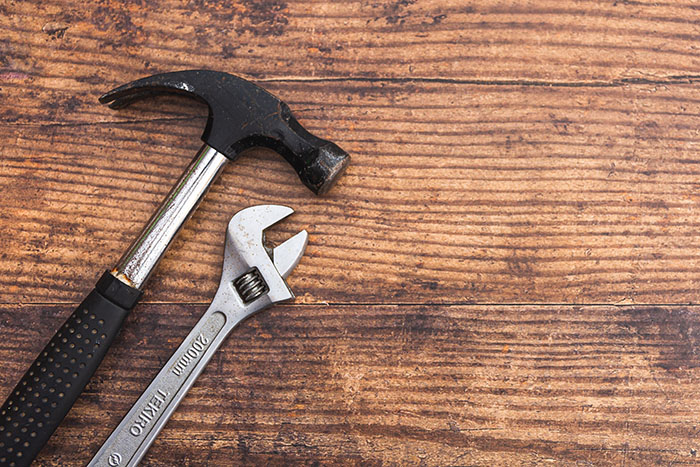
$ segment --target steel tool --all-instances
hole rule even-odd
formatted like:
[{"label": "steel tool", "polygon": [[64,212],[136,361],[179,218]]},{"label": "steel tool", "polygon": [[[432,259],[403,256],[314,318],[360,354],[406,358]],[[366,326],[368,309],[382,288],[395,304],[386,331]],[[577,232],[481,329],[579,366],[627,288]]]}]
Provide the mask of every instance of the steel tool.
[{"label": "steel tool", "polygon": [[209,109],[209,117],[202,137],[204,144],[149,222],[115,267],[104,273],[93,290],[56,333],[25,374],[0,409],[0,465],[17,467],[29,465],[72,406],[103,358],[126,316],[140,298],[145,283],[183,224],[189,217],[228,161],[234,160],[246,149],[256,146],[268,147],[281,154],[293,167],[304,184],[316,194],[325,193],[343,171],[349,161],[349,156],[335,144],[313,136],[300,125],[286,104],[256,85],[226,73],[202,70],[191,70],[156,75],[138,80],[117,88],[102,96],[99,101],[115,109],[124,107],[144,97],[168,93],[182,94],[206,103]]},{"label": "steel tool", "polygon": [[300,260],[307,244],[308,234],[303,230],[269,252],[264,246],[264,229],[287,217],[294,211],[290,208],[276,205],[263,205],[247,208],[237,213],[230,221],[227,229],[225,253],[222,276],[218,290],[209,308],[90,462],[89,466],[121,467],[137,465],[208,362],[226,337],[241,321],[255,313],[277,303],[288,300],[294,297],[285,280]]}]

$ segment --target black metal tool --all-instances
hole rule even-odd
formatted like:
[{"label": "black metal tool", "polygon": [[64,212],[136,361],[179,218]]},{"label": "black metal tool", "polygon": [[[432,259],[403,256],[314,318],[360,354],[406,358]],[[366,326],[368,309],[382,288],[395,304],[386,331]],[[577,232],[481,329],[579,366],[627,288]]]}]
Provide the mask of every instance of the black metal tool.
[{"label": "black metal tool", "polygon": [[103,358],[126,316],[140,298],[143,286],[183,224],[195,209],[227,162],[235,159],[246,149],[256,146],[268,147],[280,153],[293,167],[304,184],[316,194],[326,193],[350,161],[348,154],[333,143],[313,136],[299,124],[286,104],[256,85],[226,73],[203,70],[191,70],[160,74],[138,80],[112,90],[100,98],[101,103],[110,103],[111,108],[120,108],[142,98],[158,94],[177,93],[200,100],[209,106],[209,116],[203,136],[204,144],[154,215],[114,268],[104,273],[94,289],[60,328],[27,371],[0,409],[0,465],[17,467],[29,465],[72,406]]}]

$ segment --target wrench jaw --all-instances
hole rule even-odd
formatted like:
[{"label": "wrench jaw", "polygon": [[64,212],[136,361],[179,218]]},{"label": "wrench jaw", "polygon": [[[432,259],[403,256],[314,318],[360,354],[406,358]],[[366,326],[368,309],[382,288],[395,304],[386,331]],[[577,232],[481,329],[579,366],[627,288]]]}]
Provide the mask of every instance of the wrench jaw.
[{"label": "wrench jaw", "polygon": [[[286,218],[294,212],[290,207],[276,205],[260,205],[243,209],[233,216],[228,225],[222,277],[215,301],[221,303],[211,304],[221,310],[235,310],[236,322],[273,304],[293,299],[294,295],[284,280],[298,263],[303,255],[308,239],[308,234],[304,229],[272,250],[272,256],[264,247],[264,230]],[[266,290],[261,296],[247,301],[245,291],[252,291],[257,285]]]},{"label": "wrench jaw", "polygon": [[272,256],[273,262],[276,268],[282,277],[286,279],[294,268],[298,265],[303,255],[308,242],[308,231],[302,230],[273,249]]}]

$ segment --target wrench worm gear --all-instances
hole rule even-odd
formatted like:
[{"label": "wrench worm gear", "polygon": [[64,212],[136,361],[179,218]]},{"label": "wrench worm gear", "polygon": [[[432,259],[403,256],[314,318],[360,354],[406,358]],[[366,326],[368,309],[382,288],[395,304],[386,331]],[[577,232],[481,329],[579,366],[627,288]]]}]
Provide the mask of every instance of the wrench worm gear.
[{"label": "wrench worm gear", "polygon": [[244,303],[250,303],[268,291],[267,285],[257,269],[258,268],[252,268],[252,269],[235,280],[233,282],[238,293]]}]

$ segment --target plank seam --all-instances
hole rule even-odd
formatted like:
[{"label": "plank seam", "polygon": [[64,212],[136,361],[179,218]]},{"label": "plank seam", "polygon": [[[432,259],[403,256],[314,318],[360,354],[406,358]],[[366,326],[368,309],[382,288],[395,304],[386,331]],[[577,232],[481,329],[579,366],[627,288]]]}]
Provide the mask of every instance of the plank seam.
[{"label": "plank seam", "polygon": [[690,75],[671,75],[655,79],[645,78],[624,78],[596,81],[551,81],[508,79],[466,79],[419,77],[385,77],[381,78],[361,77],[291,77],[257,78],[253,81],[260,83],[298,83],[311,82],[316,83],[329,82],[398,83],[419,84],[426,83],[449,84],[460,84],[486,86],[529,86],[552,87],[619,87],[633,85],[657,85],[694,84],[700,81],[700,75],[688,74]]},{"label": "plank seam", "polygon": [[[515,302],[397,302],[317,302],[315,303],[296,303],[280,304],[285,307],[328,307],[332,306],[345,307],[390,306],[412,306],[455,307],[455,306],[466,307],[559,307],[563,306],[572,307],[584,307],[588,308],[597,307],[632,308],[645,307],[696,307],[700,305],[693,303],[655,303],[651,302],[629,303],[624,304],[599,302],[591,303],[544,302],[540,303],[532,302],[523,303]],[[49,306],[77,306],[80,302],[0,302],[0,307],[13,305],[24,307]],[[140,302],[138,306],[142,305],[177,306],[208,306],[212,302]]]}]

